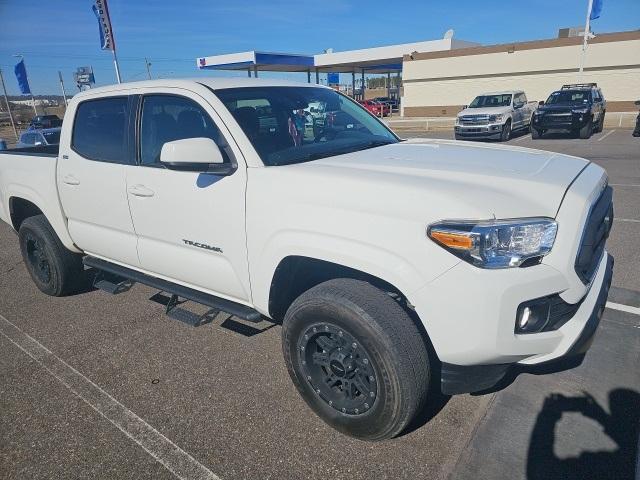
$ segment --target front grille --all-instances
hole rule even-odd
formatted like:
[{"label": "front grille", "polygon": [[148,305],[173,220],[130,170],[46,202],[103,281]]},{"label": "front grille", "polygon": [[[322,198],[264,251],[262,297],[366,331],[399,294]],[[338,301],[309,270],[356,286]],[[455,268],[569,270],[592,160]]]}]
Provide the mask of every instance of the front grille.
[{"label": "front grille", "polygon": [[608,185],[603,191],[598,200],[592,205],[586,222],[575,263],[575,270],[578,276],[585,285],[591,281],[604,251],[606,239],[607,239],[613,223],[613,211],[612,188]]},{"label": "front grille", "polygon": [[460,119],[462,125],[488,125],[489,121],[488,115],[463,115]]},{"label": "front grille", "polygon": [[572,114],[570,113],[564,113],[560,114],[548,114],[544,117],[548,122],[553,123],[563,123],[570,122],[572,119]]}]

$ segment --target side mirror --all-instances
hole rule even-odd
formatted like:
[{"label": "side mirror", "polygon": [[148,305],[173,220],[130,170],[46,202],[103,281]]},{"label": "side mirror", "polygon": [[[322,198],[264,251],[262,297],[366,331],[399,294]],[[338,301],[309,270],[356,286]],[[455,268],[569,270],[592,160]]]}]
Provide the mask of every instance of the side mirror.
[{"label": "side mirror", "polygon": [[463,105],[462,107],[462,111],[463,110],[468,108],[468,105]]},{"label": "side mirror", "polygon": [[542,106],[546,103],[543,101],[539,101],[538,104],[538,106]]},{"label": "side mirror", "polygon": [[169,169],[205,172],[226,175],[231,173],[236,169],[229,163],[224,164],[224,159],[220,150],[214,141],[208,138],[189,138],[168,142],[163,145],[160,155],[160,162]]}]

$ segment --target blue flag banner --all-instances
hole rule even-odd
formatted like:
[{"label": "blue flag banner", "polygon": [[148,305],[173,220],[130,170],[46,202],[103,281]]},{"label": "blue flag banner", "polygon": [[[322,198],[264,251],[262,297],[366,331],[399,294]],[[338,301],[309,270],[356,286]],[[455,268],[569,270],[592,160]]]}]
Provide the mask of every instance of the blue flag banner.
[{"label": "blue flag banner", "polygon": [[603,0],[593,0],[592,7],[590,15],[590,20],[594,20],[600,17],[603,5]]},{"label": "blue flag banner", "polygon": [[31,94],[30,86],[29,86],[26,69],[25,67],[24,60],[21,60],[17,65],[16,63],[14,70],[19,87],[22,94],[27,95]]},{"label": "blue flag banner", "polygon": [[107,0],[96,0],[92,8],[95,15],[98,21],[99,27],[101,50],[115,50],[115,42],[108,10]]}]

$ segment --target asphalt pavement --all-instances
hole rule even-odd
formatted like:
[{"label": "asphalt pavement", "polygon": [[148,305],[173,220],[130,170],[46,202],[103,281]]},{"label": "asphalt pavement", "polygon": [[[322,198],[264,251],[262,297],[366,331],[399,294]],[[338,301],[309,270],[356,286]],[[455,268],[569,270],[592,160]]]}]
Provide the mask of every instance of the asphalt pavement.
[{"label": "asphalt pavement", "polygon": [[[64,298],[50,298],[37,291],[22,264],[15,234],[5,224],[0,224],[0,479],[75,478],[293,479],[312,478],[352,479],[577,478],[597,479],[604,470],[623,480],[632,472],[640,406],[640,314],[640,275],[640,158],[640,139],[632,139],[629,129],[601,133],[586,141],[560,138],[536,141],[520,136],[509,142],[583,156],[606,167],[615,192],[616,220],[608,248],[617,257],[611,301],[630,310],[607,309],[599,332],[585,362],[576,369],[542,376],[532,371],[507,380],[500,391],[448,398],[435,395],[433,404],[409,433],[395,440],[373,444],[348,438],[330,429],[307,408],[292,386],[283,363],[280,344],[280,326],[266,321],[256,325],[220,314],[209,324],[195,328],[165,317],[162,305],[150,300],[157,291],[140,285],[115,297],[98,290]],[[400,132],[404,136],[416,136],[416,132]]]}]

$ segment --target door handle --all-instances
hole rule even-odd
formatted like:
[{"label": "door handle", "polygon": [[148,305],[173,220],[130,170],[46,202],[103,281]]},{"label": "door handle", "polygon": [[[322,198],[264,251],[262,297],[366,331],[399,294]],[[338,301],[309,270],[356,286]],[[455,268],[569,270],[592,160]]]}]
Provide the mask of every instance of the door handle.
[{"label": "door handle", "polygon": [[70,174],[63,176],[63,182],[66,184],[75,186],[80,184],[80,181],[74,176]]},{"label": "door handle", "polygon": [[154,196],[154,191],[148,188],[143,185],[137,184],[139,185],[134,185],[128,188],[128,192],[133,195],[135,196],[142,197],[150,197]]}]

